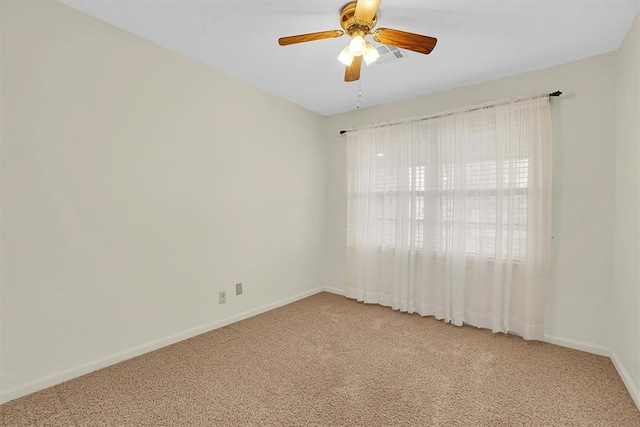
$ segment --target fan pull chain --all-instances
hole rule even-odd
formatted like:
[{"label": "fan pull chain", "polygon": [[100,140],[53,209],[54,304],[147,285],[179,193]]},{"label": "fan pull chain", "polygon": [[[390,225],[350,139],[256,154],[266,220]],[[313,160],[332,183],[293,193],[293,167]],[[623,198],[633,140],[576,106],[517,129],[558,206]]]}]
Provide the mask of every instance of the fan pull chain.
[{"label": "fan pull chain", "polygon": [[360,101],[362,96],[361,87],[361,80],[358,80],[358,88],[357,105],[357,109],[361,108],[360,107]]}]

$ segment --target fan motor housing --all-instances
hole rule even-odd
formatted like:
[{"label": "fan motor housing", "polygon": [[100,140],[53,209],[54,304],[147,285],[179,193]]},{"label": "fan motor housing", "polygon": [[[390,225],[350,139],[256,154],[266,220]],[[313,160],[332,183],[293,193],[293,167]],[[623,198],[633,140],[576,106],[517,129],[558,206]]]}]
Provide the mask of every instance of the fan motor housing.
[{"label": "fan motor housing", "polygon": [[371,30],[375,27],[378,17],[376,13],[371,22],[364,22],[355,20],[356,1],[353,1],[343,6],[340,13],[340,25],[350,37],[355,33],[360,31],[369,34]]}]

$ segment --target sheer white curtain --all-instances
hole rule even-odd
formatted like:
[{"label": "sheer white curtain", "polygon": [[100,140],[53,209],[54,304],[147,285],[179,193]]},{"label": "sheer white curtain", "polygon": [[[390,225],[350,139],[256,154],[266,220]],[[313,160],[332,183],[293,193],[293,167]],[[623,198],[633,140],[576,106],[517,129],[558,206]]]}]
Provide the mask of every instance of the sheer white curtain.
[{"label": "sheer white curtain", "polygon": [[551,211],[551,127],[549,97],[537,97],[403,122],[356,129],[347,134],[347,176],[348,198],[346,296],[368,303],[376,303],[404,311],[434,316],[457,325],[465,323],[499,332],[514,332],[528,339],[541,339],[543,335],[545,288],[549,264]]}]

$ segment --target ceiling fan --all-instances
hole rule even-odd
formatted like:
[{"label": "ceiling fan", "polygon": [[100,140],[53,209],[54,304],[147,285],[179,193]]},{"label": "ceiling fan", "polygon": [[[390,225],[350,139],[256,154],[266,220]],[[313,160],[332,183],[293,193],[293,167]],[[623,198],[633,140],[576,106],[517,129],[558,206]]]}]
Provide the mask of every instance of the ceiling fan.
[{"label": "ceiling fan", "polygon": [[359,81],[361,67],[363,59],[367,65],[376,61],[380,56],[375,47],[365,40],[366,36],[371,35],[374,40],[380,43],[425,54],[429,54],[434,48],[437,42],[437,38],[386,28],[380,28],[372,32],[377,23],[377,11],[381,0],[359,0],[350,2],[343,6],[340,12],[340,24],[343,30],[334,30],[311,33],[279,38],[278,43],[282,46],[331,38],[336,38],[346,34],[351,37],[351,41],[338,56],[338,60],[346,65],[345,82]]}]

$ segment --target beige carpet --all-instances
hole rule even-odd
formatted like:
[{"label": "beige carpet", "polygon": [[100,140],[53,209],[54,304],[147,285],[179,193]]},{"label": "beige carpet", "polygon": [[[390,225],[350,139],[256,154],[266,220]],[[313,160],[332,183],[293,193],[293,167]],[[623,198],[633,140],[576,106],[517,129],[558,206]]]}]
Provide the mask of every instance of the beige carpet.
[{"label": "beige carpet", "polygon": [[609,359],[540,342],[530,342],[469,327],[460,328],[416,315],[402,314],[383,307],[366,305],[334,295],[323,293],[273,311],[124,362],[2,405],[2,425],[97,426],[216,426],[236,425],[413,426],[640,426],[640,414]]}]

